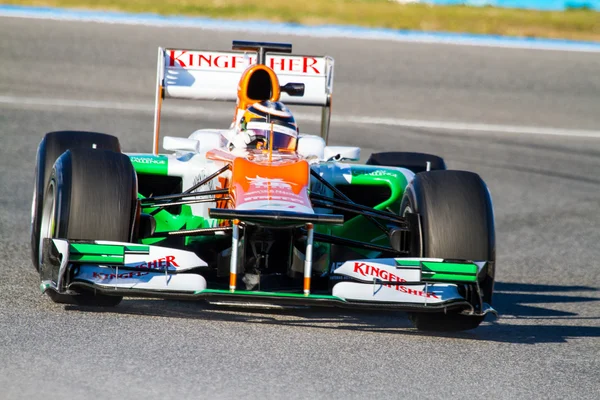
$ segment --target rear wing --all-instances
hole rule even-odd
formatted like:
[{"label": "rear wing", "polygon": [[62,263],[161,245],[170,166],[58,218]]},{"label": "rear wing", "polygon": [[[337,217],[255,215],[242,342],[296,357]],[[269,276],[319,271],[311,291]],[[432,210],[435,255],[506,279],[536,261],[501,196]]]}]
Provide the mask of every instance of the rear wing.
[{"label": "rear wing", "polygon": [[[321,135],[327,143],[330,119],[330,110],[333,87],[333,58],[326,56],[313,56],[278,54],[264,54],[263,47],[258,51],[207,51],[158,48],[157,85],[155,104],[154,135],[153,153],[158,155],[158,149],[162,100],[168,98],[221,101],[236,101],[238,84],[243,73],[248,66],[256,63],[258,54],[264,60],[264,64],[275,72],[281,86],[291,83],[304,83],[304,95],[300,97],[287,94],[282,91],[280,100],[288,105],[318,106],[322,108],[321,123]],[[284,52],[291,52],[291,44],[288,49]]]}]

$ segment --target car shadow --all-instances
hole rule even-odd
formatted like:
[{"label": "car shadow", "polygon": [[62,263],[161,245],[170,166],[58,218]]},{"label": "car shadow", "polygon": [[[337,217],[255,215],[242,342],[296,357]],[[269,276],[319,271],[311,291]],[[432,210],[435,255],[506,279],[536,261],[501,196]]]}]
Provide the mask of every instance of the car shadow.
[{"label": "car shadow", "polygon": [[[565,342],[570,338],[600,337],[600,309],[596,303],[600,301],[599,289],[594,287],[578,285],[550,285],[523,283],[497,282],[495,286],[494,299],[494,306],[499,312],[501,316],[498,320],[482,325],[476,330],[472,331],[476,336],[471,339],[511,343],[531,344],[542,343],[558,343]],[[578,311],[583,306],[597,311],[592,315],[580,315]]]},{"label": "car shadow", "polygon": [[[211,321],[248,323],[279,326],[294,326],[311,328],[408,335],[522,344],[553,343],[565,342],[570,338],[600,337],[600,315],[582,317],[576,312],[577,306],[587,303],[600,301],[596,288],[584,286],[565,286],[499,282],[495,286],[494,306],[502,316],[498,319],[489,315],[480,327],[472,331],[453,333],[423,332],[414,330],[406,313],[383,311],[360,311],[322,307],[270,309],[217,305],[199,301],[132,299],[126,299],[116,308],[95,308],[66,305],[65,309],[94,313],[109,313],[170,318],[181,318]],[[560,310],[560,305],[575,303],[574,311]]]}]

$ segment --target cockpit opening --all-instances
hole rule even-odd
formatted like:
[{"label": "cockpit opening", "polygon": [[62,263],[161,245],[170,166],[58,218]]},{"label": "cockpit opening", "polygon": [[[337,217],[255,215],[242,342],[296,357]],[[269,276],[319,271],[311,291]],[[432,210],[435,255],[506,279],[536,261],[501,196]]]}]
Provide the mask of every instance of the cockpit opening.
[{"label": "cockpit opening", "polygon": [[254,101],[258,101],[269,100],[273,94],[272,82],[269,74],[265,69],[260,69],[253,72],[248,81],[247,92],[247,97]]}]

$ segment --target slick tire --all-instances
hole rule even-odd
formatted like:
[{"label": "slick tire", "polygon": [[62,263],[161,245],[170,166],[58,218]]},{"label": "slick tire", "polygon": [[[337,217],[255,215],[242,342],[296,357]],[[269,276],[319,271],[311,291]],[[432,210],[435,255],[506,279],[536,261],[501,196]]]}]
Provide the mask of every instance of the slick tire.
[{"label": "slick tire", "polygon": [[372,153],[366,163],[368,165],[378,165],[385,166],[406,168],[416,173],[426,171],[427,167],[427,162],[430,162],[430,171],[439,170],[447,170],[446,165],[442,157],[430,154],[411,152],[382,152],[380,153]]},{"label": "slick tire", "polygon": [[[132,241],[133,225],[137,215],[137,178],[129,157],[123,154],[107,150],[76,148],[64,152],[57,160],[51,172],[46,192],[41,219],[40,243],[46,238],[58,238],[87,240]],[[95,306],[116,306],[123,297],[102,295],[86,292],[71,296],[48,292],[53,301],[61,303]]]},{"label": "slick tire", "polygon": [[67,150],[77,148],[92,148],[110,150],[117,152],[121,152],[119,142],[117,138],[113,136],[105,134],[93,132],[65,131],[54,131],[46,134],[38,146],[34,179],[34,188],[33,192],[30,236],[31,244],[31,256],[34,267],[39,271],[40,253],[39,243],[40,227],[40,218],[44,196],[44,192],[47,186],[52,168],[57,158]]},{"label": "slick tire", "polygon": [[[491,261],[486,268],[485,278],[480,283],[484,302],[491,305],[493,292],[495,257],[495,232],[493,208],[490,194],[483,180],[475,173],[463,171],[441,171],[424,172],[417,174],[406,190],[401,205],[402,216],[409,211],[420,215],[422,237],[421,244],[422,253],[413,256],[450,259],[481,260]],[[484,318],[464,315],[456,313],[414,313],[408,314],[416,329],[432,331],[462,331],[477,328]]]}]

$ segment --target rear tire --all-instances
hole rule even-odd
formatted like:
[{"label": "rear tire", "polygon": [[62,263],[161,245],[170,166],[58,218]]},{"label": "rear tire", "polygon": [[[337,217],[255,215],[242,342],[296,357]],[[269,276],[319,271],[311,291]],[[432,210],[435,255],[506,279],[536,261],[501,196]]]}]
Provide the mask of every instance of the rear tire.
[{"label": "rear tire", "polygon": [[[475,173],[463,171],[434,171],[419,173],[407,188],[401,204],[402,215],[408,212],[418,213],[421,219],[422,237],[421,247],[423,252],[414,256],[437,258],[492,261],[488,264],[486,277],[480,282],[484,302],[491,304],[493,291],[495,255],[495,232],[492,202],[489,192],[483,180]],[[408,314],[416,328],[422,330],[449,331],[461,331],[477,328],[484,318],[454,313],[443,314],[437,313],[413,313]]]},{"label": "rear tire", "polygon": [[446,165],[442,157],[430,154],[411,152],[382,152],[380,153],[372,153],[366,163],[368,165],[378,165],[385,166],[406,168],[416,173],[422,172],[427,170],[427,162],[430,162],[430,171],[439,170],[447,170]]},{"label": "rear tire", "polygon": [[[40,247],[44,237],[85,240],[103,240],[127,242],[132,241],[133,224],[137,215],[137,181],[135,171],[129,158],[124,154],[103,150],[76,148],[67,151],[60,156],[53,167],[45,197],[45,202],[41,219]],[[102,295],[86,292],[71,296],[53,292],[50,296],[53,301],[61,303],[96,306],[116,306],[123,297]]]},{"label": "rear tire", "polygon": [[40,220],[44,198],[44,194],[49,181],[53,166],[58,157],[68,149],[81,148],[92,148],[110,150],[120,153],[120,145],[118,139],[113,136],[105,134],[93,132],[65,131],[48,132],[39,144],[37,153],[34,180],[35,178],[32,205],[31,228],[30,240],[31,238],[31,252],[32,262],[37,271],[39,270],[40,256],[39,238],[40,236]]}]

